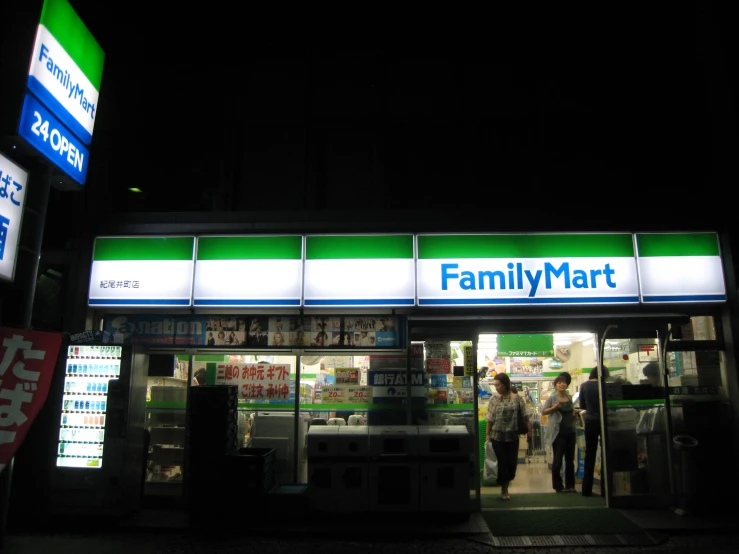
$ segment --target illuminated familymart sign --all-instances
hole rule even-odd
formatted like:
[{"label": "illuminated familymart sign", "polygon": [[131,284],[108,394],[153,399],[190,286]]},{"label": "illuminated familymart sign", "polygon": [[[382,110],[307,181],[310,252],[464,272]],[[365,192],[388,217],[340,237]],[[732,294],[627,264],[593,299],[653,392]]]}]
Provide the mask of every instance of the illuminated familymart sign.
[{"label": "illuminated familymart sign", "polygon": [[301,306],[303,262],[303,236],[253,236],[199,237],[197,247],[193,300],[194,306],[240,307],[296,307]]},{"label": "illuminated familymart sign", "polygon": [[90,144],[98,111],[98,103],[104,58],[104,53],[67,0],[44,0],[39,25],[37,29],[27,81],[27,89],[19,122],[18,134],[52,163],[80,184],[85,184],[89,154],[87,148]]},{"label": "illuminated familymart sign", "polygon": [[194,251],[195,237],[98,237],[95,241],[88,299],[89,306],[112,307],[190,307],[193,287]]},{"label": "illuminated familymart sign", "polygon": [[415,305],[414,260],[413,235],[334,235],[330,236],[306,236],[304,302],[305,306],[316,307],[390,307],[411,306]]},{"label": "illuminated familymart sign", "polygon": [[644,303],[694,302],[718,302],[727,300],[718,238],[715,233],[648,233],[636,235],[641,297]]},{"label": "illuminated familymart sign", "polygon": [[97,113],[99,90],[102,76],[104,53],[67,0],[45,0],[35,40],[33,54],[29,70],[28,89],[58,117],[60,121],[87,146],[91,141]]},{"label": "illuminated familymart sign", "polygon": [[177,237],[98,237],[95,243],[89,300],[90,306],[137,306],[141,307],[190,306],[203,307],[382,307],[425,306],[580,305],[726,301],[723,268],[716,233],[662,233],[644,234],[616,233],[574,234],[518,234],[322,235]]},{"label": "illuminated familymart sign", "polygon": [[476,305],[587,304],[639,303],[639,293],[632,234],[589,234],[489,235],[471,234],[467,235],[418,235],[417,240],[417,281],[419,305],[454,306]]}]

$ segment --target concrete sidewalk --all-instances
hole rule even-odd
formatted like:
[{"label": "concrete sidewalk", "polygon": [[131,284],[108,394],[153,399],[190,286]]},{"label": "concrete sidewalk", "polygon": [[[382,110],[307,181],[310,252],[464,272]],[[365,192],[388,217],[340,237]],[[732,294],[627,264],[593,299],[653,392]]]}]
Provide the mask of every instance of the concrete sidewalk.
[{"label": "concrete sidewalk", "polygon": [[[372,518],[355,514],[331,514],[318,522],[308,514],[293,516],[286,513],[282,520],[260,521],[260,515],[244,507],[216,523],[206,535],[188,528],[186,513],[168,510],[144,510],[98,532],[91,523],[88,532],[78,532],[84,526],[80,520],[60,525],[76,531],[64,532],[58,525],[53,532],[9,532],[6,537],[1,553],[16,554],[232,554],[243,552],[257,552],[261,554],[334,554],[356,554],[442,552],[449,554],[501,551],[508,553],[525,552],[572,553],[573,548],[582,552],[596,551],[600,553],[665,552],[695,554],[700,548],[712,553],[739,553],[739,531],[734,515],[704,517],[700,515],[682,516],[663,510],[619,510],[644,530],[642,536],[584,535],[514,537],[492,537],[480,513],[472,513],[469,518],[456,521],[416,518],[409,521],[408,513],[384,518]],[[225,532],[218,532],[219,524]],[[529,513],[525,517],[536,517]]]},{"label": "concrete sidewalk", "polygon": [[5,554],[232,554],[248,552],[267,554],[404,554],[434,553],[463,554],[492,552],[519,553],[548,553],[597,552],[603,554],[629,554],[646,552],[680,554],[695,554],[699,551],[720,554],[739,553],[738,536],[709,533],[666,536],[658,543],[647,545],[601,545],[596,542],[576,546],[549,544],[545,545],[496,547],[489,534],[478,534],[458,537],[426,538],[410,537],[406,539],[381,540],[381,530],[367,529],[364,535],[353,540],[337,539],[327,536],[323,538],[293,536],[277,537],[249,536],[248,522],[244,522],[244,536],[203,536],[177,532],[114,532],[95,534],[41,534],[8,536],[1,552]]}]

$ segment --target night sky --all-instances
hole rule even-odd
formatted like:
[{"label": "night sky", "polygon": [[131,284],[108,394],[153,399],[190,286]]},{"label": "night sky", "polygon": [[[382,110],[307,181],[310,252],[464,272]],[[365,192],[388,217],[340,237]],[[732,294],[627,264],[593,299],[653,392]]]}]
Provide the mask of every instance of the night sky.
[{"label": "night sky", "polygon": [[[736,62],[732,12],[708,2],[688,3],[667,11],[642,3],[575,11],[463,12],[461,8],[442,12],[364,9],[303,15],[218,1],[195,5],[161,2],[106,3],[95,0],[70,0],[106,54],[87,188],[111,211],[157,211],[397,208],[472,204],[481,210],[475,217],[604,220],[723,226],[734,210],[717,199],[736,182]],[[137,197],[126,190],[133,185],[146,191]]]}]

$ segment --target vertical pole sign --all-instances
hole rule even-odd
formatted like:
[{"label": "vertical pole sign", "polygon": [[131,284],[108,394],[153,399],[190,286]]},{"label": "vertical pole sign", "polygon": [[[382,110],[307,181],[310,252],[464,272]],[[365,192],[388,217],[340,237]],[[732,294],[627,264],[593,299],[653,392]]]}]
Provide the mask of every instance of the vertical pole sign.
[{"label": "vertical pole sign", "polygon": [[15,272],[22,217],[25,201],[28,173],[10,160],[0,154],[0,278],[13,281]]},{"label": "vertical pole sign", "polygon": [[44,0],[39,24],[37,30],[18,130],[19,135],[50,162],[80,185],[85,184],[89,159],[88,147],[91,141],[98,108],[98,99],[105,54],[67,0]]},{"label": "vertical pole sign", "polygon": [[62,335],[57,333],[8,328],[2,327],[0,331],[0,472],[3,472],[12,459],[45,401],[49,391],[55,366],[62,340]]}]

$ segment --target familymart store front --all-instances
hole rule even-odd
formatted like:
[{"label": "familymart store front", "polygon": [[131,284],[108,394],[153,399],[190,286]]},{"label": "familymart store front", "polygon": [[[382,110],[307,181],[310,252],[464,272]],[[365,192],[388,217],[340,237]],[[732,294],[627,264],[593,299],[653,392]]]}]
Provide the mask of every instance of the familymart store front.
[{"label": "familymart store front", "polygon": [[[288,439],[281,451],[284,483],[311,484],[311,468],[328,462],[311,458],[309,428],[332,420],[339,427],[368,427],[360,495],[343,492],[328,498],[318,493],[316,505],[337,509],[414,511],[430,506],[421,483],[446,463],[454,490],[470,491],[462,498],[447,498],[447,504],[479,506],[498,493],[485,471],[484,416],[493,375],[506,372],[521,389],[539,433],[532,444],[521,444],[519,468],[539,463],[544,477],[519,476],[510,494],[551,493],[551,453],[542,441],[547,423],[540,412],[554,376],[564,371],[571,376],[570,392],[576,395],[592,367],[602,363],[611,369],[613,380],[601,384],[603,440],[598,451],[597,489],[609,505],[672,505],[676,498],[696,497],[682,470],[687,466],[719,469],[722,456],[691,456],[673,446],[675,436],[686,435],[708,442],[716,439],[702,418],[717,413],[734,429],[729,391],[737,387],[732,354],[724,345],[729,333],[726,289],[718,235],[711,233],[510,234],[453,234],[99,237],[95,243],[88,299],[95,321],[117,341],[148,344],[153,353],[173,353],[187,363],[186,387],[198,386],[197,370],[205,369],[205,384],[239,384],[239,407],[246,412],[241,445],[263,437],[258,426]],[[402,495],[385,495],[372,459],[393,453],[373,451],[372,426],[459,426],[466,430],[462,454],[445,461],[423,449],[423,440],[397,436],[401,450],[413,450],[413,465],[403,468],[387,489],[405,488]],[[253,377],[259,363],[287,366],[279,396],[265,399]],[[643,367],[654,360],[660,368],[659,382],[644,384]],[[287,425],[264,423],[271,413],[290,420]],[[233,379],[235,367],[248,372],[248,383]],[[578,442],[577,472],[585,454]],[[435,467],[424,466],[423,456],[432,457]],[[734,434],[719,438],[725,444],[734,443]],[[461,458],[473,471],[458,471]]]}]

